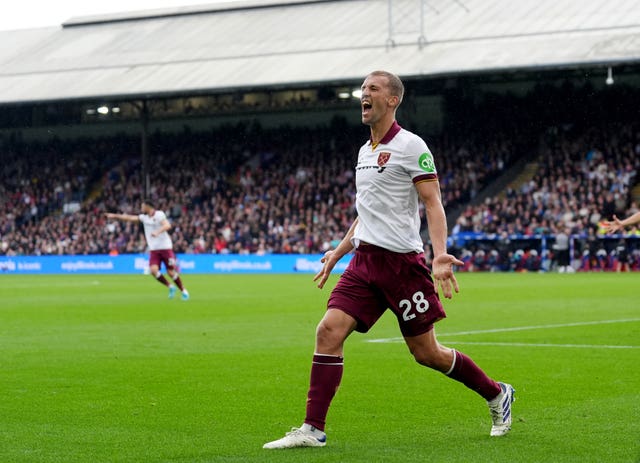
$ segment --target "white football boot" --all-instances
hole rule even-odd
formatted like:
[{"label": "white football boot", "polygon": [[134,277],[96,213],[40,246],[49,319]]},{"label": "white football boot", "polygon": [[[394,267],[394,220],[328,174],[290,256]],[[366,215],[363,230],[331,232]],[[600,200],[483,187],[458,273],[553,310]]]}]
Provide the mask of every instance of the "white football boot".
[{"label": "white football boot", "polygon": [[512,423],[511,406],[515,399],[514,395],[515,391],[513,387],[509,384],[503,383],[497,383],[500,385],[502,392],[494,399],[487,402],[488,404],[493,424],[491,429],[490,436],[502,436],[509,432]]},{"label": "white football boot", "polygon": [[294,428],[283,437],[283,438],[264,444],[263,449],[280,449],[300,447],[322,447],[326,445],[326,434],[312,426],[305,423],[299,428]]}]

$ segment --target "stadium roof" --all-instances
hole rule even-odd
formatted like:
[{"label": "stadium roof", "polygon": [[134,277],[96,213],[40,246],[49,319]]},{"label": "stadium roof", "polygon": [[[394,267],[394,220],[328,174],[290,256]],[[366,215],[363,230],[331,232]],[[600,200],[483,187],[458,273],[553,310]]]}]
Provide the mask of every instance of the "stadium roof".
[{"label": "stadium roof", "polygon": [[503,70],[605,65],[640,61],[640,10],[637,0],[347,0],[273,1],[249,1],[101,16],[73,18],[59,27],[0,32],[0,103],[42,102],[56,100],[156,96],[250,88],[277,87],[359,81],[370,71],[384,67],[405,78]]}]

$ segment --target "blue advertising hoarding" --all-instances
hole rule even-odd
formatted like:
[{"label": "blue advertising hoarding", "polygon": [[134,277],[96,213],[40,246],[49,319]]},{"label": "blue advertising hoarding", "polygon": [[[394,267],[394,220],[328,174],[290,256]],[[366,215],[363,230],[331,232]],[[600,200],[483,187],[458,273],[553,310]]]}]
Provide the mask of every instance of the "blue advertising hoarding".
[{"label": "blue advertising hoarding", "polygon": [[[0,256],[0,274],[132,274],[146,272],[148,265],[148,256],[142,254],[113,256],[107,255],[65,256]],[[320,260],[322,256],[318,254],[290,255],[243,255],[231,254],[227,255],[209,254],[177,254],[181,273],[317,273],[322,267]],[[347,254],[336,266],[334,271],[339,273],[345,270],[352,256]]]}]

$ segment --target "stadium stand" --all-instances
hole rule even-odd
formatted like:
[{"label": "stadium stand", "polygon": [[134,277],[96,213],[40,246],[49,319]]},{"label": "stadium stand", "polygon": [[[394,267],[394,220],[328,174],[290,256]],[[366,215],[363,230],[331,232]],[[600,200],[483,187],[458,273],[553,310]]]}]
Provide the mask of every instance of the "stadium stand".
[{"label": "stadium stand", "polygon": [[[451,246],[464,256],[467,270],[538,271],[555,267],[555,235],[568,228],[575,268],[612,270],[625,255],[634,269],[639,266],[635,228],[625,242],[599,234],[598,220],[636,211],[640,141],[636,116],[640,76],[635,39],[640,11],[623,0],[596,0],[588,15],[579,2],[555,1],[535,5],[505,0],[446,2],[428,13],[411,1],[245,1],[233,6],[208,6],[72,19],[60,27],[0,34],[16,47],[0,49],[0,255],[143,253],[145,244],[136,225],[105,222],[103,211],[136,212],[142,196],[151,196],[171,217],[177,253],[313,253],[325,251],[339,240],[354,217],[352,171],[358,146],[368,135],[357,119],[357,105],[349,95],[375,62],[402,75],[409,93],[399,115],[400,123],[423,136],[436,156],[451,233]],[[385,33],[358,26],[378,21],[386,26]],[[606,68],[615,79],[604,80]],[[319,27],[316,17],[329,18]]]},{"label": "stadium stand", "polygon": [[[357,146],[348,145],[364,135],[361,127],[345,125],[339,129],[280,128],[268,131],[255,126],[226,127],[209,133],[156,134],[150,139],[154,154],[151,195],[170,216],[175,226],[173,233],[178,253],[320,253],[336,243],[354,218],[352,169]],[[634,210],[629,196],[638,170],[640,143],[637,125],[612,125],[605,130],[567,131],[549,134],[540,154],[540,168],[531,181],[516,190],[509,187],[503,196],[488,197],[478,205],[467,205],[452,231],[453,236],[466,232],[467,242],[472,234],[507,237],[510,245],[502,246],[494,240],[474,240],[473,245],[460,251],[474,270],[542,270],[540,245],[525,245],[512,237],[528,239],[548,235],[548,249],[552,249],[553,235],[566,226],[583,241],[596,231],[599,220],[615,213],[622,216]],[[144,194],[135,139],[118,137],[91,142],[92,151],[86,151],[87,143],[65,143],[29,146],[26,154],[17,152],[3,170],[2,254],[12,255],[33,254],[94,254],[144,252],[145,243],[137,226],[125,223],[107,223],[101,213],[110,209],[135,213]],[[440,166],[446,208],[466,203],[504,171],[510,159],[509,140],[487,146],[485,158],[470,155],[470,147],[480,148],[473,139],[450,146],[446,139],[435,139],[432,148],[442,162]],[[42,161],[45,157],[68,160],[52,171]]]},{"label": "stadium stand", "polygon": [[[150,140],[154,154],[150,195],[175,223],[173,234],[177,251],[191,253],[311,253],[324,251],[340,239],[355,217],[353,171],[358,147],[352,143],[366,140],[366,129],[337,122],[333,126],[315,129],[283,127],[267,131],[255,126],[226,127],[208,133],[156,134]],[[37,144],[29,147],[30,155],[22,157],[16,151],[14,167],[3,172],[5,218],[2,223],[2,252],[8,254],[75,254],[145,252],[145,244],[137,227],[127,223],[107,224],[100,213],[115,210],[135,213],[144,194],[135,139],[117,137],[68,145],[63,143],[41,146]],[[483,159],[471,158],[469,147],[476,143],[459,141],[450,149],[447,140],[436,140],[433,149],[443,161],[443,177],[446,204],[458,205],[487,183],[487,179],[503,170],[511,154],[489,145]],[[53,172],[41,161],[46,158],[71,160]],[[72,179],[62,185],[58,179]]]},{"label": "stadium stand", "polygon": [[[453,230],[454,235],[465,235],[466,240],[476,237],[471,246],[462,250],[467,258],[468,268],[475,267],[485,270],[490,268],[536,270],[542,269],[541,259],[531,259],[529,263],[522,263],[529,257],[524,253],[534,251],[537,256],[548,251],[551,255],[547,262],[552,265],[554,236],[565,230],[575,239],[574,255],[581,263],[575,266],[583,270],[599,269],[608,270],[614,269],[620,252],[618,239],[606,240],[600,222],[615,215],[624,217],[639,209],[631,190],[637,181],[637,174],[640,169],[640,128],[636,122],[626,123],[613,123],[603,127],[591,127],[584,129],[558,127],[546,135],[539,158],[539,167],[533,178],[516,189],[508,188],[502,195],[485,198],[481,204],[467,206],[458,219]],[[623,253],[632,255],[631,268],[638,269],[638,240],[631,240]],[[629,230],[629,236],[640,235],[637,227]],[[604,254],[608,256],[606,262],[595,258]],[[492,256],[493,262],[487,262],[488,256]],[[514,257],[519,248],[519,258]]]}]

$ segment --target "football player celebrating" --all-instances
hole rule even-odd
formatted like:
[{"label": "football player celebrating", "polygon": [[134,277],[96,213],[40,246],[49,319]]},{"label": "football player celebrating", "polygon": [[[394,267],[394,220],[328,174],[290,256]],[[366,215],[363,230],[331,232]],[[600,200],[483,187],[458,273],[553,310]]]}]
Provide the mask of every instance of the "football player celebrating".
[{"label": "football player celebrating", "polygon": [[[179,275],[176,257],[173,250],[173,244],[168,232],[172,227],[164,212],[160,210],[156,210],[149,200],[143,200],[141,207],[141,214],[137,215],[110,213],[106,213],[106,218],[132,222],[141,222],[143,225],[145,238],[150,250],[149,263],[150,274],[160,283],[168,287],[170,300],[174,297],[176,292],[176,285],[181,290],[182,294],[181,300],[186,301],[191,296],[184,286]],[[161,272],[161,265],[164,264],[168,274],[175,283],[175,285],[171,284]]]},{"label": "football player celebrating", "polygon": [[[398,125],[395,115],[404,95],[404,86],[398,77],[386,71],[375,71],[366,77],[361,89],[362,122],[370,127],[370,139],[360,148],[356,169],[356,205],[358,216],[337,247],[327,252],[321,260],[323,267],[315,277],[319,288],[323,287],[336,263],[355,248],[355,254],[330,295],[324,317],[317,326],[315,348],[311,369],[305,420],[300,428],[294,428],[282,438],[264,445],[266,449],[325,446],[327,437],[324,431],[327,412],[341,381],[344,366],[343,344],[352,331],[367,332],[389,307],[397,318],[400,330],[411,353],[419,364],[441,372],[471,389],[487,401],[492,419],[491,436],[501,436],[509,431],[512,423],[511,405],[514,400],[514,390],[511,385],[494,381],[465,354],[442,345],[436,339],[434,324],[446,316],[438,294],[439,285],[445,298],[452,298],[452,291],[458,292],[458,284],[452,269],[464,263],[446,251],[447,226],[434,159],[426,144],[421,138]],[[430,239],[433,249],[432,271],[427,266],[420,232],[419,201],[425,204]]]}]

